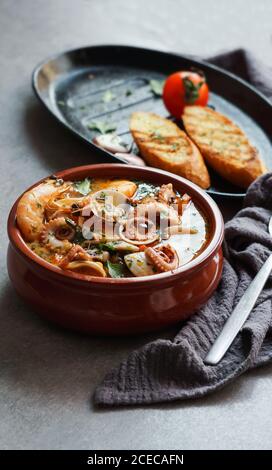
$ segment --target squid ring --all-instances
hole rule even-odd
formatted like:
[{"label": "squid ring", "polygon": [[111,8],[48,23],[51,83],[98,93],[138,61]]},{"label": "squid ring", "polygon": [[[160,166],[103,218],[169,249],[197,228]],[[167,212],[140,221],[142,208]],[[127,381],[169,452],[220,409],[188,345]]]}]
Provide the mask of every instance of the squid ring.
[{"label": "squid ring", "polygon": [[103,265],[101,262],[89,261],[85,260],[87,261],[73,261],[68,264],[66,268],[68,270],[81,274],[89,276],[104,277],[106,277],[106,271],[104,270]]},{"label": "squid ring", "polygon": [[119,230],[119,235],[121,239],[130,244],[135,245],[141,245],[145,244],[145,245],[153,243],[159,238],[159,236],[156,231],[156,227],[154,223],[150,220],[144,217],[136,217],[127,220],[125,224],[120,225]]}]

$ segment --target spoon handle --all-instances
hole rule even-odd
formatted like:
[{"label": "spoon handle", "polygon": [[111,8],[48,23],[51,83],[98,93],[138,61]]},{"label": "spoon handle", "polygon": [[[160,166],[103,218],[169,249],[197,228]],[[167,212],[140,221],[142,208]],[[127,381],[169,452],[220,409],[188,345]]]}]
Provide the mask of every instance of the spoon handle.
[{"label": "spoon handle", "polygon": [[236,306],[210,350],[204,360],[204,363],[210,365],[216,365],[221,360],[237,335],[253,308],[272,270],[272,254],[271,254],[251,283]]}]

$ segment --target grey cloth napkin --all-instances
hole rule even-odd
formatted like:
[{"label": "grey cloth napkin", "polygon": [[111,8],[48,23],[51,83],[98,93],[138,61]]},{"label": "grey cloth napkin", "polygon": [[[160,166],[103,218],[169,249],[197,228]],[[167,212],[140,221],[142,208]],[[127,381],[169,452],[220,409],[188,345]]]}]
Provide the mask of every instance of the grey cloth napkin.
[{"label": "grey cloth napkin", "polygon": [[[253,278],[272,251],[272,239],[267,230],[272,211],[272,173],[268,173],[254,182],[248,190],[244,203],[244,208],[226,225],[225,232],[225,257],[222,279],[216,291],[207,304],[187,321],[173,340],[158,339],[133,352],[116,368],[110,372],[95,392],[94,399],[95,404],[105,406],[148,404],[200,397],[222,388],[248,369],[261,365],[272,359],[272,275],[267,283],[250,316],[222,361],[216,366],[208,366],[203,363],[203,359],[221,330],[224,324]],[[272,96],[272,90],[267,79],[267,72],[245,51],[239,50],[232,53],[219,56],[210,61],[227,68],[242,76],[265,92],[268,96]]]}]

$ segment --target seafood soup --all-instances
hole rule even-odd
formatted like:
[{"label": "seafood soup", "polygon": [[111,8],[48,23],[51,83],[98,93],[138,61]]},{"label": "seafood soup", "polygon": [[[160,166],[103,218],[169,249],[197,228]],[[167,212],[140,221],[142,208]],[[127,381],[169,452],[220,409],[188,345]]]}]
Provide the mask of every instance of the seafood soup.
[{"label": "seafood soup", "polygon": [[19,201],[17,208],[17,224],[28,247],[38,256],[61,269],[87,276],[117,278],[147,276],[174,270],[187,263],[204,250],[209,238],[209,228],[206,218],[189,195],[177,192],[170,182],[157,186],[146,181],[116,179],[100,179],[86,178],[80,181],[64,181],[53,176],[25,193]]}]

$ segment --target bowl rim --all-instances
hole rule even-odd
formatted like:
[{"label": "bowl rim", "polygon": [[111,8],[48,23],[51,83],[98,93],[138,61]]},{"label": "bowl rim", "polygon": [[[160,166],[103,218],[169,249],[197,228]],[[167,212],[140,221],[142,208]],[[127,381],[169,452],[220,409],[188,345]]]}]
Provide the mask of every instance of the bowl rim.
[{"label": "bowl rim", "polygon": [[[222,214],[214,200],[203,190],[195,184],[188,180],[175,174],[166,171],[151,167],[142,167],[123,164],[101,163],[103,164],[92,164],[73,167],[58,171],[54,175],[59,178],[76,180],[76,173],[90,173],[102,170],[110,177],[111,170],[125,170],[129,172],[143,173],[142,180],[148,180],[148,175],[157,174],[162,175],[177,183],[185,186],[185,191],[193,193],[192,199],[196,194],[198,199],[201,199],[206,209],[213,217],[214,231],[212,236],[207,245],[199,255],[187,263],[172,271],[146,276],[122,278],[115,278],[88,276],[63,270],[38,256],[28,247],[21,234],[16,222],[16,212],[18,203],[23,194],[41,183],[47,179],[52,175],[46,176],[26,189],[17,199],[14,203],[9,214],[7,228],[9,239],[13,247],[29,262],[34,262],[43,271],[47,274],[51,272],[53,276],[63,280],[77,282],[89,285],[106,286],[104,285],[116,286],[133,285],[138,288],[141,285],[151,285],[165,281],[173,280],[180,277],[188,276],[202,267],[215,255],[222,244],[224,233],[224,224]],[[112,177],[119,177],[113,174]],[[125,176],[121,174],[120,177]]]}]

